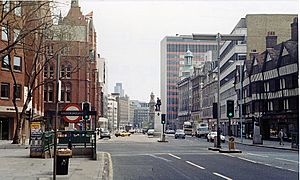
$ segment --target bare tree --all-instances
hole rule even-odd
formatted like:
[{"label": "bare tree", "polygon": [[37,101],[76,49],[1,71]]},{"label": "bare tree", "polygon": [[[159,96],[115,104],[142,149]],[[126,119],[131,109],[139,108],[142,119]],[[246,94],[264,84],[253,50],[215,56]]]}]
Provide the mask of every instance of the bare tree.
[{"label": "bare tree", "polygon": [[[12,144],[19,144],[21,139],[25,123],[25,115],[35,91],[44,86],[44,84],[50,81],[54,82],[55,78],[49,79],[44,79],[43,74],[44,68],[49,65],[50,62],[55,61],[58,53],[61,53],[62,50],[70,48],[70,44],[66,40],[72,41],[71,36],[65,36],[73,31],[69,31],[72,24],[68,24],[71,26],[58,26],[55,24],[61,17],[54,14],[56,2],[50,0],[46,1],[23,1],[17,2],[3,1],[0,7],[1,13],[0,20],[2,31],[7,37],[7,41],[4,47],[0,51],[1,57],[8,57],[2,63],[6,66],[10,73],[13,80],[13,95],[12,102],[15,108],[16,126]],[[17,101],[19,94],[17,75],[12,62],[12,54],[17,52],[23,54],[24,70],[25,68],[24,79],[25,85],[27,88],[27,96],[22,105],[20,111],[17,107],[21,105]],[[69,73],[75,73],[81,66],[85,64],[85,60],[81,59]],[[52,46],[56,47],[54,52]]]}]

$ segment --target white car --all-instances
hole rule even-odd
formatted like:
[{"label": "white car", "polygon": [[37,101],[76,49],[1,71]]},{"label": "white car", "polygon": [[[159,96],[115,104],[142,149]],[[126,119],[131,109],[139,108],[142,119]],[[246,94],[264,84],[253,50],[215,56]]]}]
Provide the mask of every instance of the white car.
[{"label": "white car", "polygon": [[147,131],[147,135],[150,136],[154,136],[154,129],[150,129]]},{"label": "white car", "polygon": [[[213,142],[215,137],[217,136],[217,132],[213,131],[214,132],[209,132],[207,136],[207,142]],[[223,143],[225,142],[225,136],[221,135],[220,134],[220,138]]]}]

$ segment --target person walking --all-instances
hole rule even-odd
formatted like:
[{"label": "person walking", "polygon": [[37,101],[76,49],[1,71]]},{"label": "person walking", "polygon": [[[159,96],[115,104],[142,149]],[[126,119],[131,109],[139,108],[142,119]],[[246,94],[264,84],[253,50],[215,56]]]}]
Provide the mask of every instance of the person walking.
[{"label": "person walking", "polygon": [[279,140],[279,142],[280,140],[279,145],[284,145],[283,142],[283,138],[284,134],[282,128],[278,134]]}]

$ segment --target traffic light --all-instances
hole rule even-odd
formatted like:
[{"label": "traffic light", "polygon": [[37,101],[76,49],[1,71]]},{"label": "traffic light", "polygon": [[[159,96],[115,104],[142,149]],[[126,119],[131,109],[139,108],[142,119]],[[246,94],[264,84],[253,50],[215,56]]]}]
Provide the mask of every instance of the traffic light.
[{"label": "traffic light", "polygon": [[213,103],[213,119],[217,119],[218,117],[218,104],[217,103]]},{"label": "traffic light", "polygon": [[232,100],[227,100],[227,117],[230,118],[234,117],[234,101]]},{"label": "traffic light", "polygon": [[25,119],[29,121],[30,121],[31,117],[31,111],[25,111]]},{"label": "traffic light", "polygon": [[89,118],[90,104],[91,103],[85,102],[83,104],[83,109],[82,107],[83,111],[83,118],[84,120],[88,120]]},{"label": "traffic light", "polygon": [[167,114],[161,114],[161,124],[165,124],[165,115]]}]

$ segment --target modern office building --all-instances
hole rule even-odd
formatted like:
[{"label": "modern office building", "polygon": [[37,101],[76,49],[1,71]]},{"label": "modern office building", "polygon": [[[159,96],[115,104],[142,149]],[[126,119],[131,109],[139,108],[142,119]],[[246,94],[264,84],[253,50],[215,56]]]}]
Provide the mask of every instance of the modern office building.
[{"label": "modern office building", "polygon": [[205,52],[212,50],[216,50],[217,46],[215,41],[211,41],[193,40],[192,37],[182,36],[166,36],[161,42],[161,87],[161,92],[160,94],[162,103],[161,107],[162,113],[166,113],[167,125],[168,128],[175,128],[176,121],[178,118],[178,96],[177,83],[180,79],[179,75],[180,63],[184,61],[184,57],[188,49],[193,53],[193,65],[196,65],[201,62],[205,60]]},{"label": "modern office building", "polygon": [[107,111],[108,125],[108,129],[111,131],[115,131],[117,130],[118,114],[118,103],[116,97],[117,97],[116,95],[108,94],[108,104]]},{"label": "modern office building", "polygon": [[125,97],[121,97],[119,96],[117,97],[118,107],[118,126],[117,124],[118,129],[124,129],[126,125],[130,125],[129,115],[130,111],[129,98],[126,94]]},{"label": "modern office building", "polygon": [[116,83],[116,84],[114,88],[114,93],[119,93],[120,95],[120,97],[124,97],[124,90],[122,86],[122,83]]},{"label": "modern office building", "polygon": [[142,128],[145,126],[143,125],[148,125],[149,119],[149,103],[143,102],[138,102],[138,104],[136,108],[134,110],[134,127],[137,128]]}]

